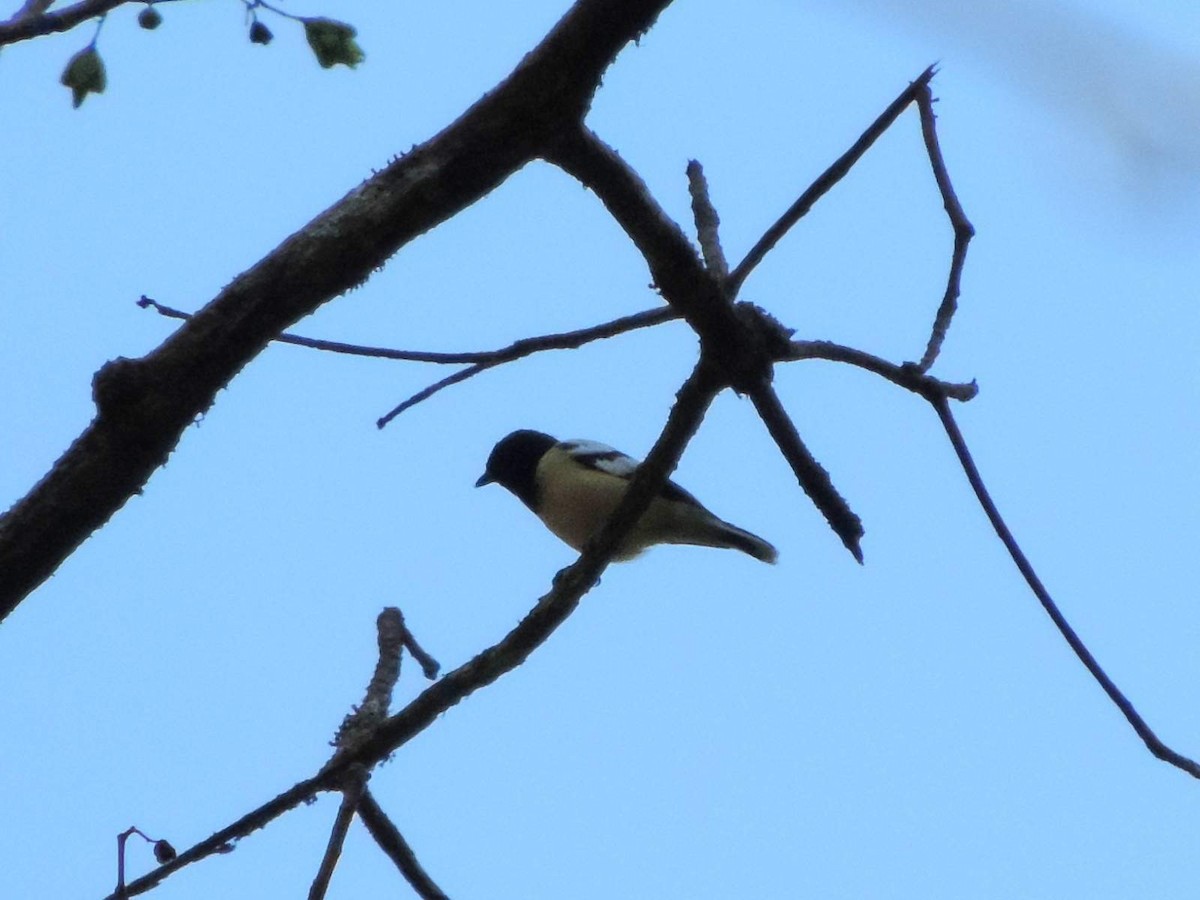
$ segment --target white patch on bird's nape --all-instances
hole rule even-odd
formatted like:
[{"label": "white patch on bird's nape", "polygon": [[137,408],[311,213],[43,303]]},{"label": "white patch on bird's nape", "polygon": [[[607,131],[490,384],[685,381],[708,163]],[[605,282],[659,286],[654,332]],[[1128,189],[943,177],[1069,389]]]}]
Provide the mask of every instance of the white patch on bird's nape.
[{"label": "white patch on bird's nape", "polygon": [[623,478],[630,478],[639,465],[638,461],[606,444],[589,440],[570,440],[562,443],[563,450],[584,465]]}]

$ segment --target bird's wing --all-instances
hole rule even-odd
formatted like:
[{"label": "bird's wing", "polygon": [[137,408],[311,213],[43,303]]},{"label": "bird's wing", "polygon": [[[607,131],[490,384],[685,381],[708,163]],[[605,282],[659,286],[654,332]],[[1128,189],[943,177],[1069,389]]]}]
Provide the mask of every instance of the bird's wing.
[{"label": "bird's wing", "polygon": [[[570,456],[583,466],[627,480],[631,480],[639,465],[639,461],[605,444],[596,441],[579,439],[562,442],[561,446]],[[674,482],[668,479],[665,483],[660,495],[666,499],[690,504],[704,509],[703,505],[691,494]]]}]

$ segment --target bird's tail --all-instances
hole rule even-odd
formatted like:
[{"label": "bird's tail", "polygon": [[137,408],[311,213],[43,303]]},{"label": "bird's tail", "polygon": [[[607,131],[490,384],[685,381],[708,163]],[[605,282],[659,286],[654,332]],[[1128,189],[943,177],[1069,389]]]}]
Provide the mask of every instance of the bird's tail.
[{"label": "bird's tail", "polygon": [[726,546],[739,550],[757,559],[769,564],[776,564],[778,557],[778,552],[772,544],[754,534],[722,520],[718,520],[720,524],[720,534]]}]

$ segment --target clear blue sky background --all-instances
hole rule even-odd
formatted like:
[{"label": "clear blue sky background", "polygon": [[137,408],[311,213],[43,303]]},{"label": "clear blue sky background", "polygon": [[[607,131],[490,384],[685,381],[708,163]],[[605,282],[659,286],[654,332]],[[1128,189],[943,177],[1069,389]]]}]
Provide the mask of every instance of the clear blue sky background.
[{"label": "clear blue sky background", "polygon": [[[803,497],[746,401],[721,397],[676,475],[718,513],[770,538],[782,553],[774,569],[732,553],[668,547],[609,571],[572,619],[524,666],[450,712],[377,772],[372,786],[433,875],[453,898],[1179,898],[1200,884],[1200,784],[1152,758],[1058,638],[987,527],[931,411],[920,401],[860,371],[810,361],[780,369],[777,386],[811,446],[866,523],[866,567],[856,566]],[[704,162],[732,259],[931,61],[947,163],[978,234],[968,258],[962,307],[935,373],[981,384],[960,420],[1001,508],[1071,621],[1162,737],[1185,754],[1199,755],[1198,472],[1200,9],[1179,1],[948,5],[874,2],[677,3],[608,73],[589,121],[687,224],[686,160]],[[603,440],[640,456],[653,443],[697,346],[680,324],[506,367],[449,391],[377,432],[374,419],[445,371],[273,346],[235,380],[144,490],[0,627],[0,858],[11,897],[100,898],[115,882],[115,835],[132,823],[185,848],[317,769],[374,664],[374,616],[393,603],[447,668],[502,637],[573,557],[506,492],[471,488],[494,441],[517,426]],[[101,37],[110,89],[74,112],[57,76],[93,27],[5,49],[0,61],[0,335],[0,505],[22,497],[91,418],[90,377],[109,358],[147,353],[176,326],[133,305],[142,293],[189,311],[388,160],[441,128],[512,68],[567,8],[564,2],[289,5],[355,23],[368,59],[357,71],[318,69],[298,28],[266,16],[278,39],[267,49],[246,43],[238,4],[170,3],[157,33],[138,30],[128,8],[112,16]],[[645,265],[593,197],[556,170],[534,164],[462,215],[404,249],[384,270],[295,329],[311,336],[406,348],[479,350],[656,306]],[[806,337],[838,340],[899,361],[918,357],[943,286],[952,240],[910,112],[765,262],[743,291]],[[161,886],[158,898],[302,897],[314,873],[337,803],[328,796]],[[407,888],[356,825],[330,897],[405,896]],[[424,687],[410,665],[399,702]],[[133,846],[134,873],[150,868],[149,852]]]}]

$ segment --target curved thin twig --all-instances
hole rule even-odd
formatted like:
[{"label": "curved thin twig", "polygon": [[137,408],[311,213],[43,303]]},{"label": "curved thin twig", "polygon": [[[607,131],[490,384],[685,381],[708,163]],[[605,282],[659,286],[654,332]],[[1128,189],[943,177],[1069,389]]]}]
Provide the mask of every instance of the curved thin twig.
[{"label": "curved thin twig", "polygon": [[927,86],[935,73],[935,66],[930,66],[895,99],[850,148],[817,178],[800,196],[776,223],[772,225],[731,273],[726,283],[730,298],[735,298],[746,278],[778,242],[812,207],[818,200],[841,180],[874,143]]},{"label": "curved thin twig", "polygon": [[936,360],[956,309],[961,286],[961,279],[968,245],[975,232],[962,207],[952,185],[941,151],[936,131],[936,117],[933,111],[933,99],[928,83],[923,83],[915,97],[920,116],[922,135],[933,173],[955,236],[946,289],[938,310],[927,346],[919,365],[921,372],[928,371]]},{"label": "curved thin twig", "polygon": [[971,485],[992,526],[1032,591],[1074,653],[1120,711],[1153,755],[1196,778],[1200,778],[1200,764],[1176,752],[1161,741],[1100,665],[1056,605],[1004,521],[989,493],[976,466],[946,399],[942,397],[931,400]]},{"label": "curved thin twig", "polygon": [[787,355],[778,361],[814,359],[838,362],[856,366],[886,379],[897,385],[932,400],[941,396],[963,402],[971,400],[978,394],[978,385],[973,381],[966,383],[947,382],[925,374],[916,364],[908,363],[898,365],[869,353],[829,341],[792,341]]},{"label": "curved thin twig", "polygon": [[[545,350],[577,348],[592,341],[612,337],[630,331],[679,319],[682,315],[669,307],[660,307],[617,318],[609,322],[567,332],[549,334],[520,339],[503,348],[483,351],[445,352],[410,350],[376,347],[312,338],[285,332],[273,337],[272,341],[329,352],[363,357],[444,364],[505,363]],[[153,309],[165,317],[188,321],[193,315],[165,305],[144,295],[136,302],[139,307]]]}]

